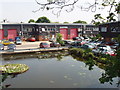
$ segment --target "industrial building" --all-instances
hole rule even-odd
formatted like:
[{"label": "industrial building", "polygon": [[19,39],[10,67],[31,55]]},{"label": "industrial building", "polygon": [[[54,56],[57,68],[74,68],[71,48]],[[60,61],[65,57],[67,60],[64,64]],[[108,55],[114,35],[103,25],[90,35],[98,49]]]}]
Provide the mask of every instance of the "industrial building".
[{"label": "industrial building", "polygon": [[116,21],[116,22],[105,23],[100,25],[99,26],[100,33],[103,38],[104,36],[105,41],[110,42],[111,42],[111,39],[115,37],[119,37],[117,36],[120,35],[120,21]]},{"label": "industrial building", "polygon": [[82,36],[96,36],[99,32],[99,28],[97,26],[88,24],[80,24],[76,23],[72,24],[67,24],[51,23],[18,23],[14,24],[6,23],[2,23],[4,24],[0,24],[0,40],[5,39],[12,39],[14,40],[16,36],[19,36],[23,38],[34,37],[37,39],[35,40],[48,40],[55,37],[57,32],[62,34],[62,38],[66,40],[68,39],[72,39],[73,37]]}]

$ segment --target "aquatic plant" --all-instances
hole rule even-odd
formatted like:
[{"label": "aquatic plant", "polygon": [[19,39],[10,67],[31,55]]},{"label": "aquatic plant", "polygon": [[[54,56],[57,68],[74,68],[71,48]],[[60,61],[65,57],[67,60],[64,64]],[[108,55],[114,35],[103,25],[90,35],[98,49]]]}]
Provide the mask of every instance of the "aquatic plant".
[{"label": "aquatic plant", "polygon": [[29,68],[27,65],[23,64],[7,64],[5,65],[1,65],[0,68],[0,72],[4,73],[13,74],[14,73],[15,74],[22,73],[28,70]]}]

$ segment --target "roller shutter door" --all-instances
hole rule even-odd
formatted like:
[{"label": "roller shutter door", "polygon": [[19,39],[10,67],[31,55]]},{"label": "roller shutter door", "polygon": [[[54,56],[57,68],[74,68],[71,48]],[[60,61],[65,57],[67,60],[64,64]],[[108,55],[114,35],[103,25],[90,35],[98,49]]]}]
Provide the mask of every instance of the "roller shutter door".
[{"label": "roller shutter door", "polygon": [[74,37],[78,37],[78,29],[76,28],[71,28],[70,31],[70,39],[72,39]]},{"label": "roller shutter door", "polygon": [[15,29],[8,29],[8,39],[12,39],[15,40],[15,38],[17,35],[17,30]]},{"label": "roller shutter door", "polygon": [[65,39],[68,39],[68,29],[66,28],[61,28],[60,31],[61,35],[62,33],[62,37],[65,41]]},{"label": "roller shutter door", "polygon": [[0,40],[4,39],[3,38],[3,31],[4,30],[0,29]]}]

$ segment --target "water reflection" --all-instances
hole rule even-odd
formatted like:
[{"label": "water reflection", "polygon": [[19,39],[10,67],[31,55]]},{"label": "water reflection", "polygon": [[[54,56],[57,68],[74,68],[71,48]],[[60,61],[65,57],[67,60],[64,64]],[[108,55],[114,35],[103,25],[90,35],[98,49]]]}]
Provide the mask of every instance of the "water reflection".
[{"label": "water reflection", "polygon": [[20,54],[8,55],[4,55],[2,56],[3,60],[16,60],[30,58],[35,58],[42,59],[51,58],[55,58],[55,56],[58,60],[59,62],[62,58],[62,56],[66,56],[69,55],[67,51],[60,51],[58,52],[45,52],[39,53],[25,54]]},{"label": "water reflection", "polygon": [[[43,88],[50,87],[58,88],[62,87],[62,88],[66,87],[73,88],[84,88],[105,87],[109,88],[113,87],[117,87],[114,85],[115,81],[117,86],[118,87],[120,83],[120,80],[113,80],[120,77],[120,61],[116,60],[115,62],[111,61],[113,63],[109,64],[105,64],[99,63],[93,60],[89,59],[90,60],[85,60],[75,55],[69,56],[68,52],[62,51],[64,52],[57,52],[41,53],[21,55],[15,55],[3,56],[4,63],[7,63],[8,61],[11,63],[23,63],[28,65],[29,67],[30,65],[30,70],[24,74],[22,74],[18,77],[16,77],[17,75],[14,76],[8,75],[3,76],[4,80],[1,81],[4,82],[5,82],[6,86],[3,87],[18,87],[16,88],[24,87],[22,88],[27,87],[32,88],[30,87],[37,88]],[[10,77],[15,78],[11,80],[8,80],[6,79]],[[107,82],[111,84],[111,86],[105,83]],[[6,82],[4,81],[6,81],[11,84],[6,84]],[[104,86],[99,84],[99,83],[104,84]],[[23,83],[23,82],[27,84],[25,86]],[[26,80],[23,79],[26,78]],[[34,86],[33,84],[34,82]],[[58,62],[59,61],[61,62]],[[97,82],[98,81],[100,82]]]},{"label": "water reflection", "polygon": [[5,74],[1,74],[0,77],[0,87],[1,89],[10,87],[12,85],[10,84],[4,84],[6,85],[2,84],[6,81],[7,81],[8,78],[14,78],[18,76],[18,74],[11,74],[3,73]]},{"label": "water reflection", "polygon": [[89,58],[86,60],[85,60],[78,56],[74,54],[70,55],[75,59],[79,61],[81,61],[85,63],[87,67],[88,65],[89,69],[89,70],[93,70],[93,66],[95,66],[95,65],[99,67],[100,68],[105,70],[106,71],[102,73],[100,78],[99,79],[99,80],[101,84],[108,83],[112,85],[114,80],[114,78],[118,78],[118,82],[117,80],[116,84],[118,88],[120,84],[120,62],[119,58],[115,57],[107,56],[103,56],[101,57],[109,59],[110,62],[106,63],[107,64],[101,63],[100,62],[93,60],[95,59]]}]

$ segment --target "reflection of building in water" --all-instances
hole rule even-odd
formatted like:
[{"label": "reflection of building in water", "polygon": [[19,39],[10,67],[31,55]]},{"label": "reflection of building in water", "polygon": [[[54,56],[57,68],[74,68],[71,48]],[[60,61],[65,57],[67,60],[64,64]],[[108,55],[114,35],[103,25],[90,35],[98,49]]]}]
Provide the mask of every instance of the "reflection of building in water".
[{"label": "reflection of building in water", "polygon": [[20,54],[8,55],[6,56],[7,55],[2,55],[3,60],[15,60],[19,59],[32,58],[44,59],[45,58],[50,58],[62,56],[66,56],[69,55],[68,51],[66,50],[62,50],[58,51],[46,52],[44,52],[40,53],[42,52],[30,53],[32,54],[28,53],[30,54]]}]

